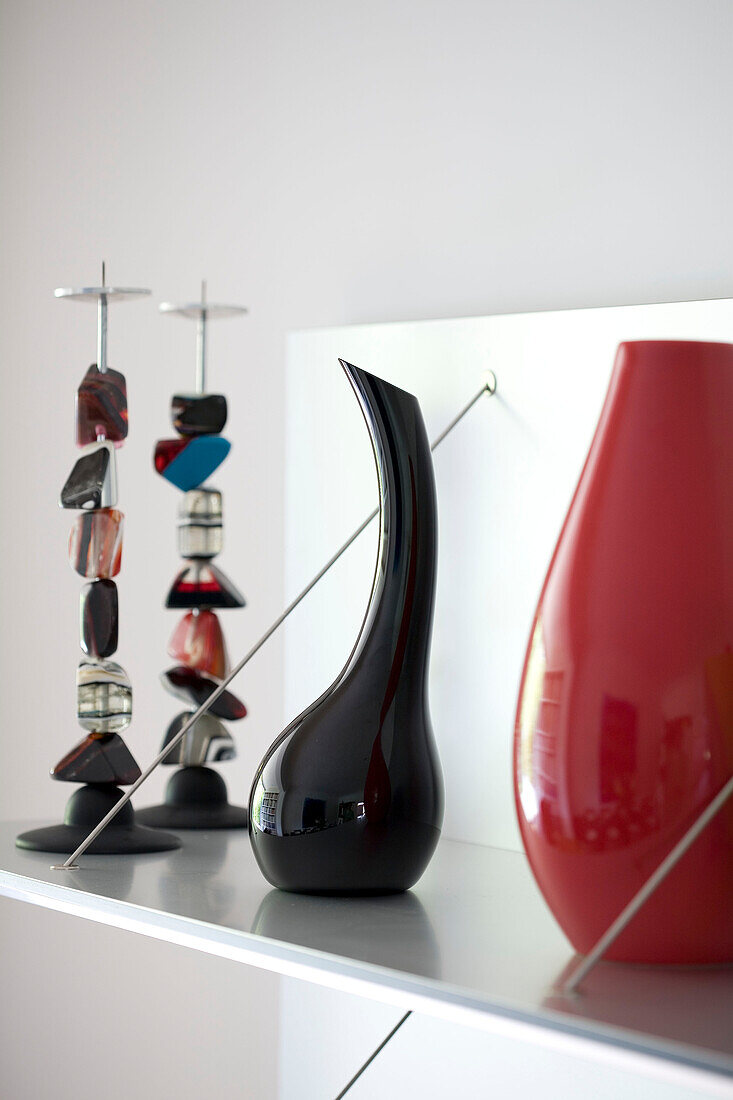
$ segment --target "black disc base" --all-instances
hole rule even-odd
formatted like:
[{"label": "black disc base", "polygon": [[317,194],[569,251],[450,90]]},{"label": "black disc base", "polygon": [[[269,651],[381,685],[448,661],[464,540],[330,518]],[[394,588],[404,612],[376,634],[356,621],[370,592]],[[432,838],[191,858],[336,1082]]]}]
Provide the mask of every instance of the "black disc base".
[{"label": "black disc base", "polygon": [[248,826],[248,810],[244,807],[229,804],[226,784],[218,772],[204,766],[189,766],[181,768],[173,774],[167,785],[165,803],[139,810],[136,819],[151,828],[198,829],[202,830],[244,828]]},{"label": "black disc base", "polygon": [[[122,790],[112,785],[98,785],[88,784],[77,789],[67,803],[63,824],[33,829],[16,837],[16,846],[25,850],[66,854],[72,854],[123,795]],[[160,852],[179,848],[182,842],[174,835],[143,827],[137,823],[132,806],[128,803],[87,849],[88,854],[131,854]]]}]

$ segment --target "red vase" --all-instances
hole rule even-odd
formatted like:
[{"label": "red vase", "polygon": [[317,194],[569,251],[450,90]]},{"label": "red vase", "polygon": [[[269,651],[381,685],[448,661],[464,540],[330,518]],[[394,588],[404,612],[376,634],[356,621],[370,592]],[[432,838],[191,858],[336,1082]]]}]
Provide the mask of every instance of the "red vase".
[{"label": "red vase", "polygon": [[[514,769],[516,806],[523,840],[534,875],[554,915],[578,952],[588,951],[733,773],[733,344],[643,340],[621,344],[597,430],[545,580],[527,649],[516,719]],[[725,806],[609,950],[606,957],[626,961],[693,964],[733,962],[733,804]]]}]

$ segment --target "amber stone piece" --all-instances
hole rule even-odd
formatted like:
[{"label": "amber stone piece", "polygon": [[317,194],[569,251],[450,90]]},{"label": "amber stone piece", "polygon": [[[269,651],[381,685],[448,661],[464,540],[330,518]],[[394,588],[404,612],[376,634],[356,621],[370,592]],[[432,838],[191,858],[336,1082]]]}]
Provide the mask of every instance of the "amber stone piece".
[{"label": "amber stone piece", "polygon": [[166,608],[215,608],[222,609],[244,607],[245,599],[235,586],[222,571],[209,563],[190,562],[176,577],[166,599]]},{"label": "amber stone piece", "polygon": [[91,364],[77,392],[76,401],[76,422],[77,444],[84,445],[93,442],[102,437],[109,441],[121,443],[128,436],[128,415],[126,381],[124,374],[111,369],[100,372],[96,364]]},{"label": "amber stone piece", "polygon": [[118,642],[118,594],[115,582],[109,579],[100,579],[84,586],[80,595],[80,646],[85,653],[94,658],[105,658],[110,656],[116,651]]},{"label": "amber stone piece", "polygon": [[82,513],[76,518],[71,529],[69,539],[69,560],[72,567],[83,577],[96,579],[113,577],[119,573],[121,566],[122,541],[124,514],[115,508],[106,508]]},{"label": "amber stone piece", "polygon": [[116,733],[102,735],[93,733],[86,737],[69,752],[51,771],[51,777],[58,780],[71,782],[125,785],[133,783],[141,774],[139,767],[123,739]]},{"label": "amber stone piece", "polygon": [[[193,704],[197,707],[207,700],[214,690],[219,686],[216,681],[186,666],[177,666],[161,673],[161,683],[171,694],[189,704]],[[237,720],[245,717],[247,713],[246,706],[232,693],[226,690],[215,701],[210,708],[210,713],[225,720]]]},{"label": "amber stone piece", "polygon": [[171,404],[171,417],[174,428],[183,436],[194,436],[212,434],[217,434],[224,429],[227,419],[227,405],[226,396],[219,394],[178,394],[173,396]]},{"label": "amber stone piece", "polygon": [[202,610],[197,613],[189,612],[180,621],[173,632],[168,645],[168,654],[188,667],[222,680],[228,672],[228,659],[224,637],[218,618],[212,610]]}]

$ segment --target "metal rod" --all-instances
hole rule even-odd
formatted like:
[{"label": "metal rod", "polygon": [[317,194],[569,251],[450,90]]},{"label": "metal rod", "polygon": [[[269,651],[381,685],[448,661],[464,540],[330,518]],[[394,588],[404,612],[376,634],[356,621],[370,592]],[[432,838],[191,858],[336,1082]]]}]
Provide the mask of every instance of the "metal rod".
[{"label": "metal rod", "polygon": [[[134,794],[166,756],[171,752],[197,720],[207,711],[239,673],[353,543],[379,513],[378,506],[361,524],[272,624],[255,644],[200,706],[119,800],[63,864],[52,866],[56,870],[76,869],[76,861],[117,814],[131,799]],[[496,389],[496,379],[491,377],[431,445],[431,451],[435,449],[457,425],[484,394],[493,395]]]},{"label": "metal rod", "polygon": [[[199,394],[206,393],[206,336],[207,310],[203,308],[197,322],[197,351],[195,391]],[[202,307],[206,305],[206,280],[202,280],[201,289],[201,299]]]},{"label": "metal rod", "polygon": [[412,1014],[412,1010],[409,1010],[398,1022],[373,1052],[343,1089],[334,1100],[341,1100],[393,1037],[406,1021]]},{"label": "metal rod", "polygon": [[[100,372],[107,372],[107,312],[108,304],[106,294],[102,293],[99,297],[98,304],[98,329],[97,352],[97,367]],[[102,287],[106,287],[105,274],[105,263],[103,260],[102,265]]]},{"label": "metal rod", "polygon": [[636,894],[626,906],[567,981],[561,992],[569,994],[575,992],[580,983],[601,959],[607,950],[664,880],[701,833],[733,794],[733,775],[728,781]]},{"label": "metal rod", "polygon": [[431,451],[434,451],[453,429],[479,400],[485,393],[491,396],[496,392],[496,377],[493,371],[489,371],[487,379],[484,385],[464,407],[459,412],[440,434],[436,438],[431,445]]}]

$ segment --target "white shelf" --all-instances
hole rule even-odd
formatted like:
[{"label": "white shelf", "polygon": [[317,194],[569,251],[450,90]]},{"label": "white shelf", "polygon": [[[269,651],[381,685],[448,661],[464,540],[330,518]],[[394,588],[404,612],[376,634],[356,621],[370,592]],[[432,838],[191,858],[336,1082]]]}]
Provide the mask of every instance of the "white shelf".
[{"label": "white shelf", "polygon": [[16,850],[13,839],[28,823],[0,825],[0,894],[397,1005],[575,1051],[680,1082],[685,1079],[717,1096],[733,1094],[733,968],[643,968],[603,962],[587,979],[582,995],[570,1000],[554,992],[575,955],[538,894],[523,854],[443,840],[426,874],[411,893],[383,898],[347,899],[293,895],[271,889],[256,867],[246,832],[182,833],[184,845],[180,851],[148,856],[84,856],[77,872],[51,871],[52,856]]}]

